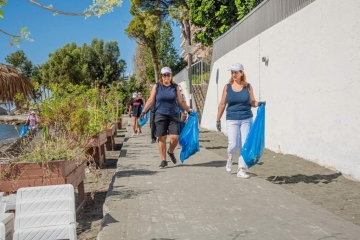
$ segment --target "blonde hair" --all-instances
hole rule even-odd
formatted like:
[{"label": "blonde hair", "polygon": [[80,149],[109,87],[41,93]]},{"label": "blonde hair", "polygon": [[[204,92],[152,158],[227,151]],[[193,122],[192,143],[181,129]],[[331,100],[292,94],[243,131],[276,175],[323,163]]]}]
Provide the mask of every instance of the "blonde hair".
[{"label": "blonde hair", "polygon": [[[159,77],[159,81],[163,86],[162,74],[161,73]],[[170,83],[172,84],[176,84],[173,79],[173,75],[171,73],[171,78]]]},{"label": "blonde hair", "polygon": [[[242,71],[243,75],[240,80],[240,85],[245,86],[247,86],[248,83],[247,82],[245,72],[240,70],[241,73]],[[230,84],[233,84],[234,80],[232,77],[231,77],[229,81]]]}]

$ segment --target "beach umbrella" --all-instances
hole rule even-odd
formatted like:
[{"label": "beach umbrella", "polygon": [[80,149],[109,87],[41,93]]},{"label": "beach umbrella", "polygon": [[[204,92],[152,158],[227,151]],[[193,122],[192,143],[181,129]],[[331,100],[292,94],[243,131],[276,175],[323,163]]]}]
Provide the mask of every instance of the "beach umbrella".
[{"label": "beach umbrella", "polygon": [[27,99],[33,97],[34,89],[30,79],[21,74],[19,70],[11,66],[0,63],[0,103],[11,102],[15,102],[15,97],[17,93],[22,93],[24,98]]}]

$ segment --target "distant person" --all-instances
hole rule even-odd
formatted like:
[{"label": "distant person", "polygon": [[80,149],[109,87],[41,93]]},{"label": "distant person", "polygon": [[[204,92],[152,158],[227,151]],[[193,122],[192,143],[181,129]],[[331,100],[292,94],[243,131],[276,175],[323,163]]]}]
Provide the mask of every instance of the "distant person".
[{"label": "distant person", "polygon": [[216,125],[218,131],[221,131],[221,125],[220,120],[226,106],[226,130],[228,137],[228,157],[226,167],[226,171],[231,172],[232,170],[232,164],[233,156],[240,147],[240,154],[238,162],[238,166],[237,177],[244,178],[249,178],[249,175],[245,171],[247,166],[241,155],[241,151],[253,122],[253,115],[250,107],[257,107],[265,102],[257,102],[254,97],[252,86],[247,81],[243,65],[239,63],[235,63],[230,67],[231,73],[229,84],[226,84],[223,90],[221,101],[218,107],[218,111]]},{"label": "distant person", "polygon": [[[145,99],[143,97],[141,92],[139,92],[137,93],[139,100],[140,98],[143,102],[144,103],[140,106],[145,106]],[[142,127],[140,126],[139,125],[137,131],[138,129],[138,133],[142,133],[141,129],[142,131]]]},{"label": "distant person", "polygon": [[[161,161],[159,168],[164,168],[167,166],[166,155],[168,155],[173,163],[176,164],[177,160],[174,155],[174,150],[178,142],[179,134],[179,130],[178,126],[179,122],[179,105],[189,113],[191,110],[182,97],[177,84],[173,81],[172,72],[169,67],[163,67],[161,70],[161,74],[159,82],[155,84],[152,88],[150,96],[143,110],[143,116],[155,103],[155,115],[156,137],[158,137],[158,145]],[[168,133],[170,136],[170,145],[167,151],[166,147],[166,141]]]},{"label": "distant person", "polygon": [[155,120],[155,104],[151,104],[153,105],[150,108],[150,120],[151,136],[151,143],[156,143],[156,141],[157,139],[155,134],[156,128],[154,120]]},{"label": "distant person", "polygon": [[31,111],[29,116],[27,117],[26,124],[27,125],[29,130],[34,131],[36,130],[36,126],[38,121],[37,122],[37,118],[34,111]]},{"label": "distant person", "polygon": [[133,132],[132,136],[133,136],[137,133],[138,136],[141,133],[138,131],[138,122],[140,117],[141,111],[141,107],[143,104],[143,102],[141,98],[140,99],[135,91],[132,96],[132,99],[130,103],[130,107],[129,112],[132,113],[133,119]]},{"label": "distant person", "polygon": [[[180,117],[179,128],[179,135],[182,131],[182,130],[184,127],[187,120],[187,113],[180,105],[179,108],[179,113]],[[181,96],[184,100],[185,102],[186,100],[186,98],[182,90],[182,88],[179,84],[178,87],[179,85],[179,91],[180,89]],[[178,141],[177,148],[181,148],[181,146],[180,145]]]}]

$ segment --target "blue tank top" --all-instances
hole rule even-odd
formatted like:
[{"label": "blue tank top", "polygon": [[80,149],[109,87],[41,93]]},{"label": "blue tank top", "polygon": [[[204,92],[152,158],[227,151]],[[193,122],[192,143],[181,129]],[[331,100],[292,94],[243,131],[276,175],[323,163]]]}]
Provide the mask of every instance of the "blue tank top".
[{"label": "blue tank top", "polygon": [[178,111],[177,92],[177,84],[173,84],[169,86],[163,86],[162,84],[158,83],[157,84],[156,94],[155,107],[155,113],[165,115],[169,115],[173,116],[174,115],[178,115]]},{"label": "blue tank top", "polygon": [[250,84],[249,83],[247,87],[243,87],[242,91],[237,92],[233,91],[233,90],[230,84],[227,84],[227,92],[226,101],[227,105],[226,112],[226,120],[242,120],[247,119],[253,117],[252,110],[251,112],[250,97],[249,89]]}]

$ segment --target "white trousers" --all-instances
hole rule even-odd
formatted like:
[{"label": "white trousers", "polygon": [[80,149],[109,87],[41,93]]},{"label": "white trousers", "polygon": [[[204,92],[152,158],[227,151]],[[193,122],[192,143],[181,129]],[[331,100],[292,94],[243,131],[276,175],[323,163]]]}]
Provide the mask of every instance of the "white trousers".
[{"label": "white trousers", "polygon": [[247,118],[249,119],[241,120],[226,120],[226,126],[228,138],[228,160],[232,160],[234,155],[239,148],[240,148],[240,152],[238,164],[238,168],[242,168],[246,169],[247,167],[241,155],[241,150],[244,144],[249,132],[253,122],[253,118]]}]

